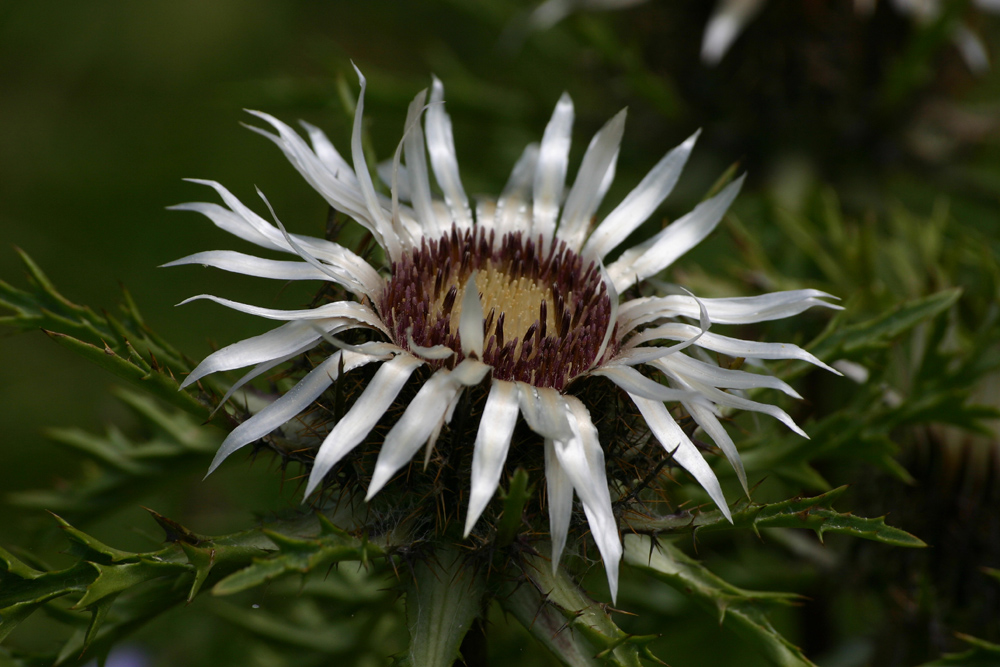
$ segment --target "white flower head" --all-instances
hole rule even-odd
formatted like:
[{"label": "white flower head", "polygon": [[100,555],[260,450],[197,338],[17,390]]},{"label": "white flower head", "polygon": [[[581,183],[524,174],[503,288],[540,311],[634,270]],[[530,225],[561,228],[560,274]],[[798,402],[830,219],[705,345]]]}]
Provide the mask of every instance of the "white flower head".
[{"label": "white flower head", "polygon": [[[201,295],[236,310],[283,322],[278,328],[211,353],[184,381],[184,387],[213,372],[252,367],[223,400],[249,380],[343,332],[361,328],[375,332],[371,343],[343,345],[286,393],[233,430],[221,445],[209,472],[233,452],[265,436],[306,409],[342,374],[366,364],[381,364],[352,408],[334,425],[317,451],[305,494],[313,493],[327,474],[370,433],[419,366],[432,371],[384,438],[366,496],[371,499],[424,447],[432,447],[465,390],[489,379],[490,387],[474,444],[465,533],[469,534],[497,489],[519,415],[544,443],[546,482],[554,567],[564,548],[576,493],[605,564],[613,599],[622,549],[605,470],[604,453],[588,408],[574,394],[574,383],[589,376],[605,376],[628,395],[663,448],[694,477],[728,518],[730,513],[715,473],[664,405],[679,402],[725,454],[747,488],[739,454],[719,418],[719,407],[765,412],[805,436],[785,411],[726,391],[769,387],[797,396],[791,387],[774,377],[723,368],[686,354],[695,348],[751,359],[798,359],[829,368],[796,345],[742,341],[709,331],[710,325],[751,323],[792,316],[814,306],[836,307],[822,300],[829,295],[812,289],[749,297],[701,299],[687,293],[619,301],[620,292],[662,271],[713,231],[740,189],[742,177],[652,237],[606,264],[604,259],[655,212],[674,187],[697,139],[697,133],[668,153],[596,227],[591,223],[613,178],[626,112],[614,116],[592,139],[571,188],[565,189],[574,105],[563,94],[539,144],[526,147],[499,199],[479,202],[474,214],[461,182],[442,83],[434,78],[428,105],[423,90],[412,103],[391,174],[391,197],[376,191],[360,143],[366,79],[358,72],[361,83],[349,164],[320,130],[305,124],[311,145],[284,123],[264,113],[252,112],[275,130],[255,130],[272,140],[323,199],[367,228],[385,252],[388,266],[374,267],[347,248],[327,240],[291,234],[257,215],[218,183],[208,182],[226,204],[194,203],[175,207],[202,213],[222,229],[259,246],[292,254],[295,261],[269,260],[230,251],[201,252],[170,264],[204,264],[239,273],[282,280],[330,280],[357,297],[300,310],[274,310]],[[651,368],[669,381],[669,387],[636,369]],[[445,197],[436,199],[430,188],[431,174]]]}]

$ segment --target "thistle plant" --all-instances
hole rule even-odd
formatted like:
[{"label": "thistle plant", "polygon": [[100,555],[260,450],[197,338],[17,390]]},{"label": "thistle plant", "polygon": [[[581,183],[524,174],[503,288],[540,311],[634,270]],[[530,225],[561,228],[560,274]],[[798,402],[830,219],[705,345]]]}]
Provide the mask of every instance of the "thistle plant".
[{"label": "thistle plant", "polygon": [[[561,96],[536,142],[523,148],[498,196],[473,196],[453,126],[463,122],[437,77],[410,102],[394,153],[376,155],[366,135],[366,79],[359,73],[346,142],[305,122],[298,131],[272,114],[253,111],[249,128],[275,145],[330,209],[326,220],[288,220],[264,195],[250,203],[215,181],[194,181],[212,190],[211,200],[171,207],[200,214],[242,244],[169,261],[163,277],[216,269],[279,282],[304,281],[313,297],[286,309],[208,294],[194,297],[280,324],[194,360],[152,330],[127,292],[113,314],[77,305],[59,291],[25,252],[26,287],[0,282],[5,325],[37,331],[104,368],[128,386],[114,390],[132,425],[98,435],[79,429],[52,429],[46,435],[87,462],[74,480],[8,497],[23,512],[47,510],[66,555],[44,556],[14,543],[0,547],[0,665],[114,664],[137,631],[144,660],[190,664],[469,666],[507,663],[585,665],[684,664],[682,634],[697,627],[699,651],[728,643],[745,664],[811,665],[818,660],[800,618],[818,604],[812,597],[855,574],[925,557],[924,525],[897,527],[901,508],[864,485],[838,485],[844,478],[920,483],[901,446],[940,433],[941,423],[980,433],[997,411],[977,403],[996,368],[995,273],[987,243],[935,244],[915,229],[945,229],[948,213],[917,224],[903,208],[891,210],[889,229],[873,230],[821,189],[798,211],[781,210],[732,167],[686,212],[669,221],[664,209],[697,153],[699,132],[641,164],[618,169],[629,142],[625,110],[610,118],[572,159],[575,104]],[[159,507],[154,491],[179,496],[238,479],[240,498],[258,494],[247,468],[257,459],[255,474],[281,478],[285,499],[254,519],[240,509],[242,529],[211,535],[194,513]],[[148,508],[146,548],[129,549],[99,535],[122,507]],[[984,665],[1000,648],[968,635],[968,648],[932,664]],[[645,173],[616,196],[616,172]],[[703,242],[715,257],[703,266],[689,257]],[[213,322],[192,317],[190,328],[211,337]],[[173,212],[180,231],[201,221]],[[893,592],[869,587],[885,609]],[[978,289],[961,291],[969,270]]]}]

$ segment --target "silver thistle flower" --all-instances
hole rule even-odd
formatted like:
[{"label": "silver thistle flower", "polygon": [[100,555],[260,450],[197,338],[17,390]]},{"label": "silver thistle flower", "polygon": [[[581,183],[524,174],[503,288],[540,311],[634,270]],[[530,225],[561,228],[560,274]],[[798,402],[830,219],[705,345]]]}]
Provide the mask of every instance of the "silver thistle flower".
[{"label": "silver thistle flower", "polygon": [[[728,518],[730,513],[715,473],[668,411],[665,402],[679,402],[725,454],[746,490],[746,479],[737,449],[720,421],[720,407],[766,412],[805,437],[805,433],[781,409],[724,391],[768,387],[798,397],[792,387],[772,376],[722,368],[685,353],[695,348],[751,359],[797,359],[829,368],[796,345],[744,341],[708,331],[711,324],[743,324],[789,317],[814,306],[834,307],[819,290],[796,290],[751,297],[703,299],[687,294],[619,300],[620,292],[662,271],[712,232],[741,188],[742,176],[646,241],[628,249],[608,265],[604,258],[651,216],[673,189],[694,145],[697,133],[667,154],[617,207],[592,229],[592,220],[613,178],[626,114],[622,110],[593,137],[571,188],[564,192],[574,108],[568,94],[561,97],[539,144],[526,147],[499,199],[478,202],[474,214],[462,185],[442,83],[434,78],[428,106],[424,90],[411,103],[404,135],[387,178],[392,184],[390,197],[376,191],[360,143],[366,81],[361,72],[349,164],[320,130],[304,123],[311,145],[285,124],[265,113],[251,112],[277,131],[255,130],[273,141],[325,201],[363,225],[385,251],[388,266],[376,268],[348,249],[327,240],[289,234],[257,215],[217,182],[199,181],[215,189],[227,206],[195,202],[174,207],[203,213],[222,229],[256,245],[294,255],[297,261],[274,261],[230,251],[201,252],[168,264],[199,264],[276,280],[330,280],[357,297],[301,310],[273,310],[202,295],[225,306],[285,324],[267,333],[231,345],[208,356],[184,381],[184,387],[211,373],[254,366],[223,399],[253,378],[343,332],[361,327],[376,332],[380,340],[341,347],[286,393],[236,428],[221,445],[209,472],[233,452],[262,438],[306,409],[343,373],[373,362],[382,364],[363,392],[318,448],[305,493],[310,495],[334,466],[365,439],[418,367],[427,366],[433,371],[385,437],[366,496],[369,500],[423,447],[431,449],[465,389],[492,378],[474,447],[465,531],[467,536],[496,491],[519,414],[544,441],[545,471],[554,567],[565,547],[575,493],[580,499],[615,597],[622,548],[605,471],[604,453],[588,409],[574,394],[574,383],[589,376],[605,376],[628,394],[657,440],[697,481]],[[670,387],[643,374],[636,367],[650,367],[668,379]],[[426,154],[444,200],[432,196]]]}]

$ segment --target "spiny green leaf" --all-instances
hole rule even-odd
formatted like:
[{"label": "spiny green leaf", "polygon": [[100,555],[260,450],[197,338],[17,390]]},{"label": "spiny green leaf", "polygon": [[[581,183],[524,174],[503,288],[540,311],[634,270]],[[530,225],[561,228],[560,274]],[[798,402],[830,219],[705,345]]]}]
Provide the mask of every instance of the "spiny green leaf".
[{"label": "spiny green leaf", "polygon": [[83,592],[86,588],[97,576],[97,571],[90,563],[80,562],[67,569],[49,572],[31,579],[22,579],[15,577],[4,577],[0,589],[0,610],[20,604],[31,603],[41,603],[74,592]]},{"label": "spiny green leaf", "polygon": [[[135,628],[179,602],[193,597],[203,584],[211,585],[245,569],[260,583],[290,571],[304,571],[319,565],[349,558],[360,560],[365,553],[382,554],[382,548],[359,538],[345,537],[346,533],[324,529],[314,515],[303,515],[289,519],[273,521],[265,527],[216,538],[196,536],[186,529],[174,530],[197,542],[197,546],[182,542],[172,543],[153,553],[127,552],[110,547],[56,517],[73,546],[70,552],[82,559],[66,570],[43,572],[29,567],[5,551],[0,550],[0,612],[0,633],[7,634],[21,621],[50,600],[66,595],[78,596],[73,609],[89,609],[92,615],[90,624],[80,623],[71,611],[58,611],[68,623],[81,627],[62,648],[59,660],[82,663],[84,657],[93,657]],[[269,550],[274,551],[270,559],[259,563],[254,559]],[[261,578],[257,568],[278,567]]]},{"label": "spiny green leaf", "polygon": [[112,393],[132,410],[144,421],[160,429],[175,443],[189,449],[201,452],[214,454],[218,446],[218,433],[204,428],[204,422],[185,414],[166,410],[161,403],[150,397],[120,387],[112,388]]},{"label": "spiny green leaf", "polygon": [[805,528],[814,530],[820,538],[826,533],[840,533],[902,547],[926,547],[923,541],[905,531],[886,525],[883,518],[865,518],[838,512],[832,509],[832,503],[845,492],[848,487],[842,486],[821,495],[809,498],[798,498],[770,504],[749,504],[732,512],[733,523],[729,522],[718,510],[694,514],[687,512],[663,517],[635,516],[628,519],[630,529],[636,532],[669,533],[676,534],[681,533],[750,528],[756,532],[763,528]]},{"label": "spiny green leaf", "polygon": [[631,534],[625,537],[624,559],[628,564],[665,582],[691,598],[718,617],[721,623],[735,631],[754,644],[769,661],[780,667],[814,667],[801,651],[774,628],[767,617],[766,610],[773,606],[794,604],[800,596],[784,593],[748,591],[729,584],[667,542],[655,541],[650,537]]},{"label": "spiny green leaf", "polygon": [[350,539],[350,534],[335,524],[332,519],[322,512],[316,511],[315,516],[319,523],[320,529],[320,535],[324,537],[329,536],[334,536],[343,539]]},{"label": "spiny green leaf", "polygon": [[114,593],[104,597],[90,607],[92,614],[91,620],[84,637],[84,649],[88,648],[96,637],[119,593]]},{"label": "spiny green leaf", "polygon": [[128,456],[123,445],[120,432],[114,429],[110,429],[107,437],[97,436],[81,429],[73,428],[52,428],[45,431],[46,436],[62,445],[66,446],[91,457],[108,467],[117,469],[124,473],[131,475],[144,475],[150,473],[150,468]]},{"label": "spiny green leaf", "polygon": [[561,568],[553,574],[551,561],[541,556],[526,556],[520,566],[521,572],[508,577],[509,582],[499,598],[500,605],[515,617],[531,634],[551,651],[565,664],[575,667],[605,664],[620,667],[637,667],[641,664],[640,655],[655,660],[646,645],[650,638],[630,635],[619,628],[600,604],[589,598]]},{"label": "spiny green leaf", "polygon": [[180,547],[185,553],[195,572],[194,579],[188,593],[187,600],[190,603],[198,593],[203,585],[215,564],[216,550],[211,548],[200,548],[184,542],[179,542]]},{"label": "spiny green leaf", "polygon": [[66,331],[96,341],[110,337],[112,333],[99,316],[90,309],[74,304],[61,295],[44,273],[24,251],[15,248],[29,273],[29,283],[33,289],[29,292],[12,286],[0,280],[0,306],[14,313],[0,319],[0,324],[5,324],[23,329],[37,329],[47,327]]},{"label": "spiny green leaf", "polygon": [[148,508],[144,508],[165,532],[165,538],[166,542],[194,545],[200,544],[208,539],[191,531],[179,523],[147,507]]},{"label": "spiny green leaf", "polygon": [[[61,295],[37,265],[23,251],[17,250],[29,273],[29,291],[18,289],[0,281],[0,307],[14,313],[0,319],[0,323],[24,329],[41,329],[57,342],[168,403],[175,405],[202,421],[209,421],[228,431],[232,427],[224,413],[215,413],[188,393],[180,390],[176,377],[190,370],[191,364],[171,346],[147,327],[130,295],[125,291],[121,320],[109,314],[99,315],[89,308],[76,305]],[[203,381],[213,386],[218,381],[210,378]]]},{"label": "spiny green leaf", "polygon": [[955,635],[973,647],[969,650],[959,653],[946,654],[936,660],[922,664],[920,667],[994,667],[1000,663],[1000,645],[996,644],[974,637],[960,633]]},{"label": "spiny green leaf", "polygon": [[52,331],[45,331],[53,340],[162,400],[178,407],[204,421],[211,422],[226,430],[230,427],[226,417],[219,413],[212,414],[209,408],[187,393],[179,390],[180,386],[175,378],[152,369],[144,361],[136,362],[142,358],[138,355],[121,356],[106,345],[101,348],[68,335]]},{"label": "spiny green leaf", "polygon": [[87,586],[84,596],[74,606],[80,608],[89,607],[109,596],[114,595],[150,580],[165,576],[190,573],[191,569],[186,563],[166,562],[149,559],[144,559],[137,562],[106,565],[95,563],[90,564],[99,571],[97,578]]},{"label": "spiny green leaf", "polygon": [[368,556],[383,553],[380,548],[359,538],[347,537],[333,533],[320,534],[317,538],[299,538],[277,531],[262,529],[260,534],[266,537],[277,550],[269,556],[254,558],[252,564],[228,576],[215,585],[212,591],[214,595],[228,595],[254,587],[288,573],[306,573],[331,564],[347,560],[365,560]]},{"label": "spiny green leaf", "polygon": [[4,580],[4,573],[23,579],[33,579],[44,574],[44,573],[28,566],[9,552],[0,547],[0,564],[4,568],[0,575],[0,581]]},{"label": "spiny green leaf", "polygon": [[91,632],[91,622],[78,629],[61,648],[54,665],[83,665],[108,653],[112,647],[146,623],[184,600],[183,589],[177,587],[171,578],[163,578],[152,582],[137,591],[125,591],[116,598],[99,625]]},{"label": "spiny green leaf", "polygon": [[960,288],[946,290],[907,302],[889,312],[867,321],[839,329],[810,346],[810,351],[821,359],[835,358],[845,355],[857,355],[866,351],[883,348],[893,339],[922,322],[935,317],[949,308],[958,300],[962,293]]},{"label": "spiny green leaf", "polygon": [[601,664],[596,657],[597,649],[581,634],[572,631],[565,615],[555,606],[548,602],[543,593],[539,592],[530,582],[523,581],[502,591],[499,600],[501,607],[521,623],[532,635],[564,664],[570,667],[597,667]]},{"label": "spiny green leaf", "polygon": [[7,496],[7,501],[20,506],[51,510],[75,522],[91,520],[101,513],[114,510],[133,499],[148,493],[152,487],[166,485],[178,475],[198,466],[203,470],[220,441],[220,434],[185,413],[129,389],[118,389],[115,393],[153,434],[148,440],[132,440],[113,427],[104,436],[96,436],[78,429],[60,429],[47,432],[57,443],[84,452],[99,464],[88,468],[83,476],[57,488],[17,492]]},{"label": "spiny green leaf", "polygon": [[412,576],[405,581],[407,620],[410,633],[410,645],[407,656],[402,663],[410,667],[452,667],[459,655],[459,649],[463,639],[481,612],[483,605],[482,599],[486,591],[485,579],[477,564],[468,560],[467,555],[453,548],[443,548],[434,552],[433,556],[417,561],[412,568]]},{"label": "spiny green leaf", "polygon": [[133,560],[136,556],[134,552],[123,551],[110,547],[93,537],[77,529],[57,515],[50,513],[71,542],[71,553],[83,559],[104,563]]},{"label": "spiny green leaf", "polygon": [[25,291],[0,282],[0,307],[15,313],[0,319],[0,323],[24,329],[47,329],[72,336],[95,345],[110,346],[116,353],[128,357],[134,357],[134,361],[148,370],[154,368],[175,373],[186,372],[192,366],[179,353],[146,326],[130,294],[123,289],[123,303],[121,308],[124,319],[119,320],[106,313],[101,315],[86,307],[76,305],[59,293],[51,282],[29,256],[18,249],[19,254],[29,273],[29,290]]}]

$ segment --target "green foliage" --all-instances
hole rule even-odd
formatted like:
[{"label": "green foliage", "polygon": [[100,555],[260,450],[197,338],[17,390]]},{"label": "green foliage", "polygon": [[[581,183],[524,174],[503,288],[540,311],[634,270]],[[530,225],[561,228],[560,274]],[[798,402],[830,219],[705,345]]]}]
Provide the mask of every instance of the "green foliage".
[{"label": "green foliage", "polygon": [[76,428],[47,430],[46,435],[56,443],[92,460],[96,465],[84,468],[82,477],[71,484],[58,487],[11,493],[7,500],[20,507],[49,510],[74,521],[91,520],[137,500],[154,488],[169,484],[179,474],[193,470],[202,471],[221,442],[217,432],[179,410],[166,408],[155,400],[130,390],[118,389],[115,394],[145,426],[156,434],[148,440],[134,441],[112,425],[104,436],[97,436]]},{"label": "green foliage", "polygon": [[509,546],[516,536],[520,529],[525,505],[534,491],[534,487],[529,485],[529,476],[524,470],[519,468],[514,473],[509,488],[504,495],[504,510],[498,522],[496,541],[497,546],[503,548]]},{"label": "green foliage", "polygon": [[919,667],[991,667],[1000,662],[1000,645],[992,643],[973,637],[959,633],[958,638],[973,646],[969,650],[959,653],[952,653],[944,655],[939,659],[924,664]]},{"label": "green foliage", "polygon": [[191,363],[147,326],[128,292],[124,293],[120,320],[110,313],[98,314],[88,307],[76,305],[60,294],[45,274],[25,252],[17,250],[28,272],[29,290],[22,290],[0,280],[0,307],[12,313],[0,318],[0,324],[23,329],[43,329],[58,343],[165,402],[175,405],[202,421],[210,421],[228,430],[232,427],[225,416],[215,414],[204,404],[185,392],[180,392],[177,377],[191,369]]},{"label": "green foliage", "polygon": [[865,322],[846,326],[814,342],[810,347],[810,351],[822,358],[862,358],[865,353],[887,348],[892,342],[915,327],[936,317],[955,304],[961,295],[961,289],[953,289],[934,294],[897,306],[888,312]]},{"label": "green foliage", "polygon": [[523,625],[564,664],[576,667],[604,664],[619,667],[634,667],[641,664],[640,657],[657,660],[649,651],[647,644],[656,637],[630,635],[619,628],[611,618],[604,606],[589,598],[561,568],[554,572],[550,561],[545,557],[527,556],[522,567],[523,577],[508,582],[498,599],[501,607]]},{"label": "green foliage", "polygon": [[[105,654],[113,644],[178,603],[191,602],[200,591],[210,589],[214,596],[229,596],[289,574],[323,573],[329,566],[352,560],[367,569],[371,558],[383,555],[385,546],[352,536],[334,527],[324,515],[315,514],[274,521],[254,529],[219,537],[198,536],[164,517],[156,517],[172,540],[162,549],[151,552],[127,552],[112,548],[56,517],[70,544],[69,553],[79,561],[63,570],[40,571],[28,566],[6,551],[0,551],[0,636],[4,637],[40,607],[52,611],[72,626],[79,625],[75,611],[90,613],[88,626],[71,634],[59,653],[59,664],[83,664],[93,656]],[[210,608],[222,617],[278,641],[327,652],[358,650],[365,634],[333,633],[317,637],[311,630],[274,622],[265,613],[249,615],[237,607],[214,602]],[[345,624],[356,631],[378,620],[364,613],[362,620]],[[67,595],[74,602],[69,608],[53,607],[54,601]],[[347,599],[354,591],[343,591]]]},{"label": "green foliage", "polygon": [[801,528],[814,530],[821,541],[825,533],[840,533],[899,547],[926,547],[925,542],[902,530],[886,525],[883,517],[874,519],[858,517],[848,513],[840,513],[832,509],[831,504],[849,488],[843,486],[816,497],[791,499],[771,504],[747,503],[744,507],[733,510],[731,523],[718,511],[692,513],[686,511],[675,515],[660,517],[640,515],[628,518],[629,529],[638,533],[673,534],[692,532],[696,535],[706,532],[733,529],[750,528],[757,535],[762,528]]},{"label": "green foliage", "polygon": [[[900,434],[906,429],[944,423],[982,434],[984,420],[997,419],[998,407],[979,404],[975,397],[979,384],[1000,368],[1000,354],[995,343],[1000,335],[1000,321],[991,306],[1000,292],[1000,274],[988,243],[948,228],[955,225],[944,205],[936,208],[929,219],[919,219],[898,206],[890,211],[888,228],[855,221],[845,215],[831,192],[818,194],[811,216],[775,207],[773,215],[797,252],[811,259],[813,269],[808,276],[815,286],[835,294],[851,295],[844,312],[806,347],[821,359],[854,361],[868,375],[843,402],[817,416],[808,427],[809,442],[771,430],[750,441],[744,460],[746,469],[773,472],[792,482],[820,490],[830,488],[813,463],[824,460],[863,460],[879,466],[902,481],[912,483],[911,474],[897,461]],[[737,217],[729,222],[743,249],[743,261],[779,285],[794,273],[780,265],[788,258],[768,252]],[[808,368],[800,364],[784,364],[776,372],[787,380],[801,378]],[[962,275],[974,271],[972,281]]]},{"label": "green foliage", "polygon": [[791,605],[801,598],[797,595],[785,593],[748,591],[728,583],[669,543],[638,535],[628,535],[625,539],[625,562],[639,570],[644,571],[690,596],[701,606],[717,616],[719,623],[737,632],[753,644],[771,663],[780,667],[804,667],[814,665],[802,653],[800,649],[783,637],[772,625],[767,616],[768,609],[778,605]]}]

